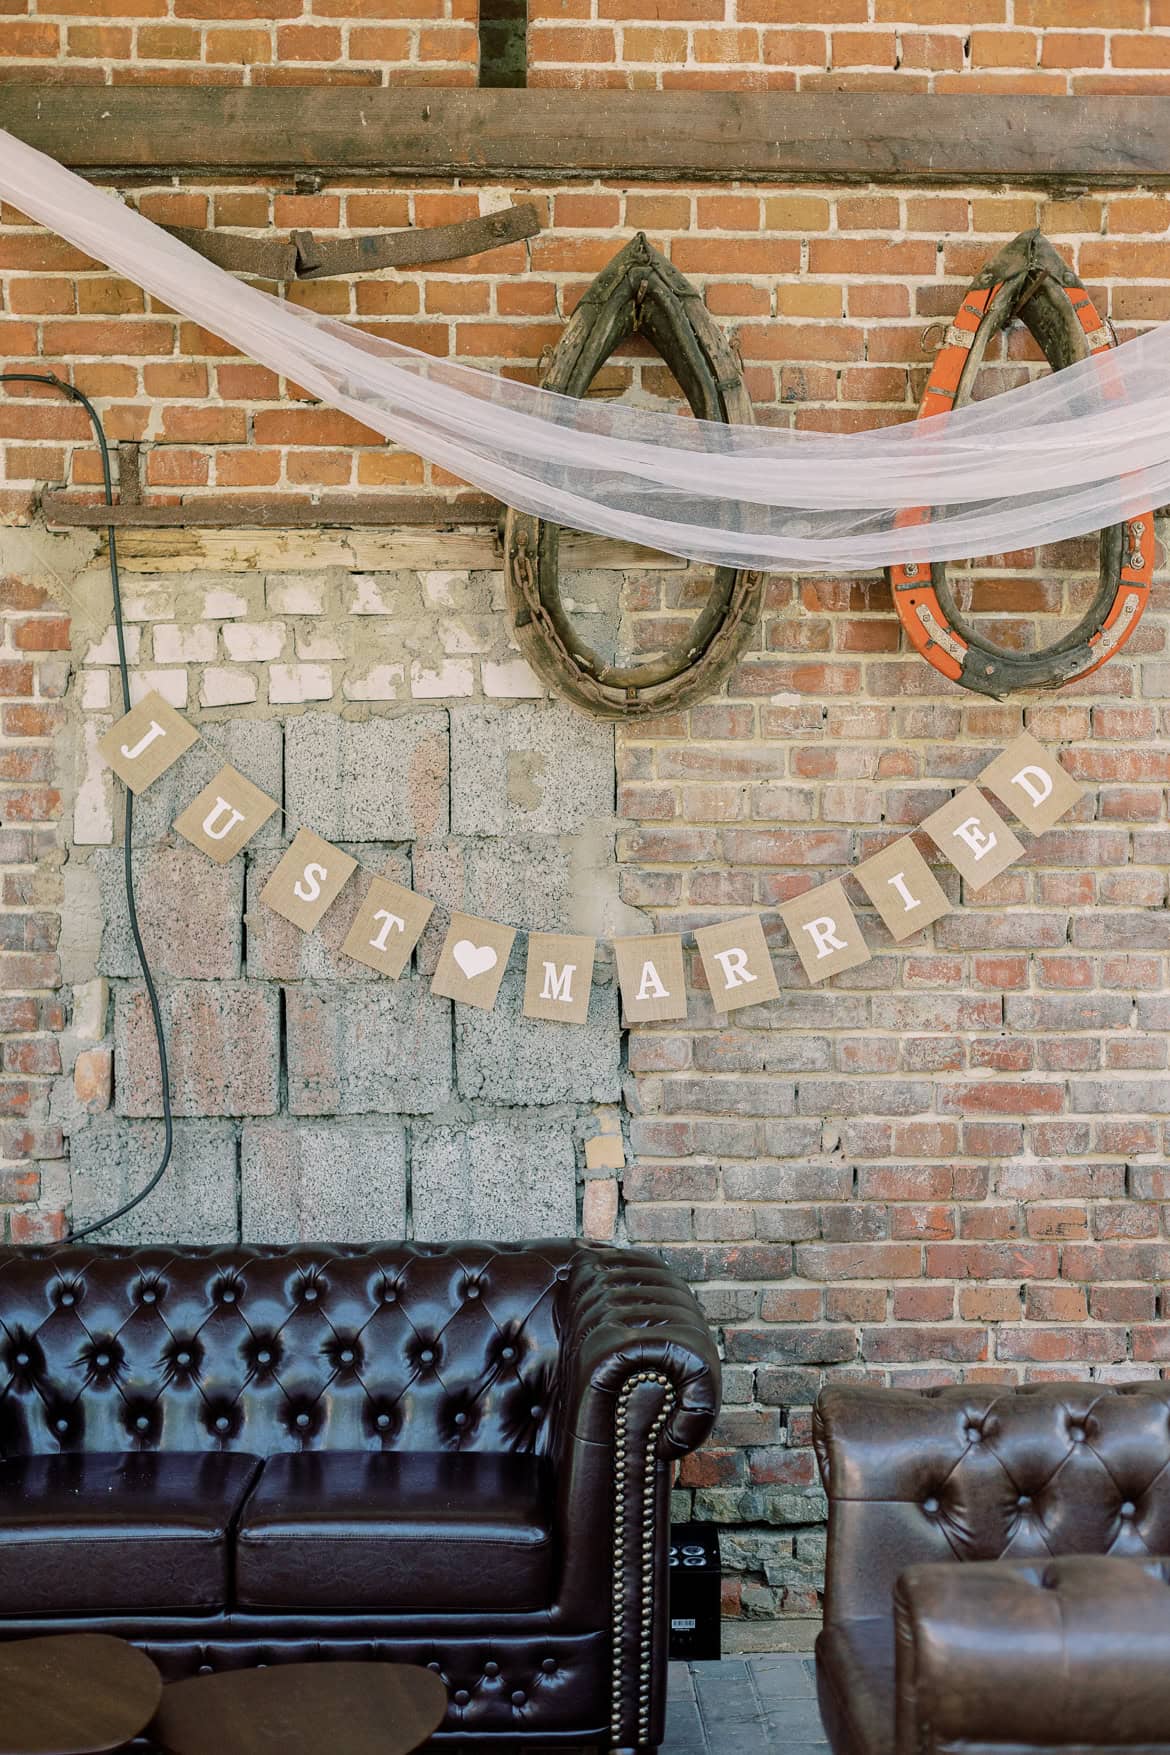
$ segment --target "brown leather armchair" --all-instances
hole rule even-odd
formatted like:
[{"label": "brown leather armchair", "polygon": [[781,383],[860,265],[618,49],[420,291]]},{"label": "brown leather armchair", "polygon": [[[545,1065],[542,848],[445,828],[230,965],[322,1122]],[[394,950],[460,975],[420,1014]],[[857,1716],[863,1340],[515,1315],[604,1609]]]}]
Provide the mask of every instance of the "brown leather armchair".
[{"label": "brown leather armchair", "polygon": [[814,1442],[829,1503],[825,1620],[817,1646],[818,1690],[823,1718],[835,1755],[1047,1755],[1115,1751],[1136,1755],[1170,1754],[1170,1563],[1156,1557],[1170,1554],[1170,1383],[1066,1383],[909,1391],[857,1384],[832,1385],[822,1392],[814,1414]]},{"label": "brown leather armchair", "polygon": [[691,1291],[655,1258],[641,1252],[570,1242],[506,1245],[0,1250],[0,1638],[79,1629],[119,1634],[146,1649],[169,1679],[220,1668],[318,1657],[375,1657],[430,1665],[448,1684],[451,1705],[439,1738],[657,1745],[663,1734],[667,1632],[668,1508],[674,1460],[703,1441],[718,1410],[719,1370],[713,1339]]}]

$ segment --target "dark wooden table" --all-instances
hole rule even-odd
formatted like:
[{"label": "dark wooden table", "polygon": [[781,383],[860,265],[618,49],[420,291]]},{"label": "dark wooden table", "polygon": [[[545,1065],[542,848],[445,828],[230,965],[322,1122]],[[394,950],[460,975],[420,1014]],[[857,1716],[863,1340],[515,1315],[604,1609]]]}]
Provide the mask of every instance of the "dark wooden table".
[{"label": "dark wooden table", "polygon": [[378,1661],[352,1662],[324,1661],[306,1664],[278,1664],[265,1668],[226,1672],[166,1686],[150,1735],[171,1755],[406,1755],[427,1740],[443,1719],[447,1703],[446,1689],[436,1674],[424,1668]]},{"label": "dark wooden table", "polygon": [[145,1728],[157,1709],[162,1690],[161,1678],[152,1661],[128,1643],[106,1635],[61,1635],[0,1643],[0,1755],[96,1755],[121,1747]]}]

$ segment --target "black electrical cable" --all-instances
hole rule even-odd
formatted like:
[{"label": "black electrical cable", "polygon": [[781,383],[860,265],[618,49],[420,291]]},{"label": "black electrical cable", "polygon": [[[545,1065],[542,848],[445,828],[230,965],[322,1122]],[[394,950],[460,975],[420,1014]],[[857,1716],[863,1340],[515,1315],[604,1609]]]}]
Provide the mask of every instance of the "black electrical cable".
[{"label": "black electrical cable", "polygon": [[[150,1005],[159,1059],[164,1125],[164,1147],[159,1165],[147,1184],[134,1196],[108,1215],[70,1232],[67,1241],[79,1241],[117,1221],[145,1201],[160,1183],[170,1164],[173,1148],[173,1121],[166,1040],[157,991],[141,935],[133,883],[133,794],[126,788],[123,848],[124,878],[129,922],[138,961]],[[99,414],[87,396],[72,385],[51,374],[17,372],[0,374],[0,384],[23,383],[47,384],[84,408],[92,425],[101,456],[105,504],[111,508],[114,504],[109,446]],[[111,523],[107,528],[109,567],[124,712],[130,712],[131,700],[115,527]]]}]

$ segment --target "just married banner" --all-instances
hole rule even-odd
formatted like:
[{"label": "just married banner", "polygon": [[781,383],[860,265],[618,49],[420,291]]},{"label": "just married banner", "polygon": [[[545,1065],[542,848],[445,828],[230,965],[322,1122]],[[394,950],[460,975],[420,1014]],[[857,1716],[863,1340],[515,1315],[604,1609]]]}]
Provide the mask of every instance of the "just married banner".
[{"label": "just married banner", "polygon": [[[1024,733],[919,826],[971,890],[978,891],[1023,855],[1025,846],[984,794],[991,793],[1030,834],[1043,833],[1074,806],[1085,791],[1037,740]],[[403,975],[435,905],[430,899],[379,874],[365,872],[353,857],[301,825],[263,890],[260,902],[304,932],[312,932],[348,884],[363,880],[366,887],[341,951],[391,981]],[[759,912],[701,926],[692,934],[715,1009],[721,1013],[777,999],[780,991]],[[868,962],[872,953],[840,877],[809,889],[776,910],[812,983]],[[912,838],[907,834],[851,870],[894,941],[905,940],[950,911],[951,902]],[[530,1017],[580,1025],[586,1020],[598,941],[590,936],[527,930],[523,1012]],[[485,918],[453,912],[431,983],[434,993],[486,1011],[494,1007],[515,940],[523,930]],[[175,818],[174,831],[218,864],[237,857],[280,806],[229,764]],[[110,728],[97,745],[105,760],[135,796],[149,788],[200,738],[194,725],[153,692]],[[631,1023],[684,1019],[688,1015],[683,934],[651,932],[612,940],[625,1019]]]}]

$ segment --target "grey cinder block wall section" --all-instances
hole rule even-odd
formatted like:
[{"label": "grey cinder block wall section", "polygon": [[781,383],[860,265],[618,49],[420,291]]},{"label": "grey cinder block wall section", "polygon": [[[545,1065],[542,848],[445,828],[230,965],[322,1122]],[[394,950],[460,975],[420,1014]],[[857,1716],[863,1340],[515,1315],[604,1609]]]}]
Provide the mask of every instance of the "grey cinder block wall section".
[{"label": "grey cinder block wall section", "polygon": [[[616,983],[608,950],[601,946],[588,1022],[579,1029],[521,1017],[524,939],[518,938],[495,1011],[481,1014],[430,995],[430,980],[452,907],[524,927],[603,934],[642,929],[646,918],[620,901],[614,851],[614,732],[551,700],[510,705],[412,705],[348,719],[334,709],[198,722],[207,739],[139,800],[135,832],[138,904],[168,1026],[176,1139],[173,1171],[151,1201],[104,1235],[110,1240],[206,1241],[574,1234],[579,1228],[585,1137],[620,1128],[624,1076]],[[62,1082],[62,1118],[70,1135],[75,1220],[80,1224],[121,1203],[148,1178],[162,1145],[161,1096],[149,1009],[136,968],[122,889],[120,848],[73,849],[73,889],[91,900],[92,943],[73,947],[74,975],[108,981],[114,1074],[110,1107]],[[365,866],[433,896],[437,906],[407,974],[392,984],[340,952],[364,885],[359,872],[314,934],[302,935],[258,900],[283,847],[302,823],[345,848]],[[172,833],[173,819],[226,759],[283,805],[242,856],[220,868]]]}]

